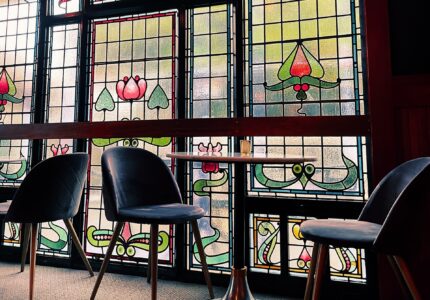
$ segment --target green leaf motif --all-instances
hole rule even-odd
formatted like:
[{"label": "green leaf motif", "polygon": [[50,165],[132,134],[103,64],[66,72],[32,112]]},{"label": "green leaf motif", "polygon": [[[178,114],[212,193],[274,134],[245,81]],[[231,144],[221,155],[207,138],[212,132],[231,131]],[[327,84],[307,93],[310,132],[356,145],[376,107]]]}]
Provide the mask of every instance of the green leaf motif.
[{"label": "green leaf motif", "polygon": [[95,106],[96,111],[113,111],[115,107],[115,104],[112,96],[107,88],[105,87],[102,91],[98,97],[96,101]]},{"label": "green leaf motif", "polygon": [[148,108],[151,109],[159,108],[166,109],[169,105],[168,98],[165,92],[158,83],[157,85],[153,91],[149,98],[148,104]]}]

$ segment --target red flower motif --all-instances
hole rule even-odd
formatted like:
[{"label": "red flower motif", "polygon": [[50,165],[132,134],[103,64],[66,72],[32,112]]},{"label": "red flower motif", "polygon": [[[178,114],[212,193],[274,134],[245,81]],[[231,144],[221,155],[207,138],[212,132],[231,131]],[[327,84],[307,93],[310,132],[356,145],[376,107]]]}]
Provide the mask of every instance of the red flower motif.
[{"label": "red flower motif", "polygon": [[69,145],[67,144],[66,143],[64,147],[61,146],[61,144],[58,144],[58,146],[56,146],[53,144],[52,144],[50,149],[53,154],[53,156],[62,155],[63,155],[67,153],[69,149]]},{"label": "red flower motif", "polygon": [[[202,169],[203,173],[215,173],[219,172],[219,163],[213,162],[202,162]],[[209,143],[207,147],[202,144],[204,143],[200,143],[198,146],[199,151],[202,152],[207,152],[220,153],[221,149],[222,149],[222,145],[218,142],[215,147],[210,143]]]},{"label": "red flower motif", "polygon": [[9,84],[7,78],[7,74],[6,69],[3,68],[3,69],[0,75],[0,95],[9,94],[9,89],[10,91]]},{"label": "red flower motif", "polygon": [[147,84],[145,79],[141,78],[137,74],[134,78],[132,77],[128,78],[126,75],[122,80],[117,81],[116,90],[119,98],[125,101],[132,101],[141,99],[145,94],[147,88]]}]

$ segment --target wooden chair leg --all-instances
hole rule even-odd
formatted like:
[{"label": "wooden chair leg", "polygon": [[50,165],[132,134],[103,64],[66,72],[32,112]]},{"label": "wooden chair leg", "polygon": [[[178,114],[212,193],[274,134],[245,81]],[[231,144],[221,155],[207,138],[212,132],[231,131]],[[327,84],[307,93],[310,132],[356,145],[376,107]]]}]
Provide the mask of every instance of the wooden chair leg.
[{"label": "wooden chair leg", "polygon": [[87,269],[91,276],[94,276],[94,274],[90,264],[86,256],[81,244],[70,219],[65,219],[63,220],[72,238],[73,243],[82,259]]},{"label": "wooden chair leg", "polygon": [[30,272],[29,293],[29,299],[32,300],[34,295],[34,281],[35,277],[36,257],[37,244],[38,224],[34,222],[31,226],[31,233],[30,254]]},{"label": "wooden chair leg", "polygon": [[420,300],[422,299],[420,294],[416,286],[412,277],[412,275],[405,261],[402,257],[398,256],[393,256],[394,261],[397,266],[399,269],[402,278],[404,282],[405,282],[410,294],[414,300]]},{"label": "wooden chair leg", "polygon": [[30,232],[31,224],[27,223],[21,225],[22,230],[23,229],[21,238],[22,242],[21,263],[21,272],[24,272],[26,261],[27,254],[29,245],[30,237]]},{"label": "wooden chair leg", "polygon": [[118,222],[116,226],[111,240],[106,253],[103,263],[101,267],[94,287],[91,296],[91,300],[95,299],[97,292],[103,277],[109,263],[110,258],[111,256],[117,240],[124,225],[124,222]]},{"label": "wooden chair leg", "polygon": [[304,298],[304,300],[310,300],[312,295],[312,291],[314,282],[315,268],[317,263],[317,259],[319,252],[319,245],[318,243],[314,243],[311,260],[311,264],[308,275],[307,280]]},{"label": "wooden chair leg", "polygon": [[195,238],[201,262],[202,268],[207,286],[209,291],[210,299],[214,299],[214,294],[210,276],[207,263],[206,261],[206,257],[202,243],[200,232],[198,226],[198,224],[196,220],[194,220],[190,222],[192,226],[192,230]]},{"label": "wooden chair leg", "polygon": [[399,283],[400,287],[405,299],[411,298],[410,297],[410,293],[405,281],[404,281],[399,267],[396,263],[393,256],[389,255],[386,255],[386,257],[394,273],[396,278]]},{"label": "wooden chair leg", "polygon": [[151,273],[150,269],[151,263],[151,254],[149,250],[148,257],[148,264],[147,279],[147,283],[149,284],[151,280]]},{"label": "wooden chair leg", "polygon": [[158,261],[158,224],[151,224],[150,239],[150,245],[151,267],[151,298],[152,300],[156,300],[157,298],[157,283]]},{"label": "wooden chair leg", "polygon": [[321,287],[322,284],[325,267],[328,251],[328,245],[324,244],[320,244],[319,247],[315,272],[315,275],[312,299],[315,300],[319,299],[320,295]]}]

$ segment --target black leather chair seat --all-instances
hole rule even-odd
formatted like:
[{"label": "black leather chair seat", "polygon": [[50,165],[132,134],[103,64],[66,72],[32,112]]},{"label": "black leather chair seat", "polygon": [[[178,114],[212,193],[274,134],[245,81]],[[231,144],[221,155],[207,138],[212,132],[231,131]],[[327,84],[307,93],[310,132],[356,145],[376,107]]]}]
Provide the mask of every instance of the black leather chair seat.
[{"label": "black leather chair seat", "polygon": [[308,220],[302,223],[300,228],[301,232],[305,239],[311,240],[318,243],[329,244],[334,246],[368,248],[373,244],[382,226],[381,225],[364,221],[352,220],[332,220],[320,219],[318,220]]},{"label": "black leather chair seat", "polygon": [[4,202],[0,202],[0,218],[5,216],[8,211],[12,201],[11,200]]},{"label": "black leather chair seat", "polygon": [[169,203],[171,204],[137,206],[119,209],[119,220],[128,221],[139,223],[144,223],[151,224],[149,223],[166,224],[176,224],[198,219],[204,216],[204,211],[202,208],[190,205],[179,203]]}]

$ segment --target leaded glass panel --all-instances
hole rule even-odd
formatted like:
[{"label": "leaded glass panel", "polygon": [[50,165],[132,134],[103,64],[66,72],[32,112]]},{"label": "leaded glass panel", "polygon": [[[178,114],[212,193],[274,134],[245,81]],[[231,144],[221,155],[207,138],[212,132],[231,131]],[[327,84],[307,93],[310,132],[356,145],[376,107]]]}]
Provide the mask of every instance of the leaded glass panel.
[{"label": "leaded glass panel", "polygon": [[[0,8],[0,122],[0,126],[4,124],[31,124],[33,105],[33,89],[35,74],[35,48],[37,33],[38,4],[34,2],[19,0],[17,1],[0,1]],[[0,186],[18,186],[23,179],[29,167],[31,145],[28,140],[0,140],[0,157],[15,161],[0,163]],[[5,245],[19,246],[20,225],[13,223],[5,223],[4,240]]]},{"label": "leaded glass panel", "polygon": [[[92,50],[89,118],[91,122],[142,120],[154,120],[175,118],[176,84],[176,44],[177,37],[176,28],[177,16],[176,12],[160,12],[162,13],[149,14],[93,21],[92,26],[91,44]],[[123,146],[144,148],[155,153],[161,157],[175,149],[174,140],[170,137],[145,137],[119,138],[93,138],[88,146],[91,157],[90,174],[86,204],[85,231],[85,249],[88,255],[101,258],[107,249],[115,225],[105,219],[101,189],[101,155],[105,149],[116,146]],[[148,257],[149,241],[149,225],[126,223],[120,237],[121,241],[114,250],[114,257],[122,261],[140,261]],[[164,225],[160,227],[159,238],[161,242],[158,250],[160,263],[173,265],[173,243],[174,231],[173,226]],[[175,171],[171,160],[166,159],[166,163]]]},{"label": "leaded glass panel", "polygon": [[[188,10],[187,23],[187,82],[188,86],[186,100],[187,118],[212,118],[229,117],[233,116],[232,93],[233,81],[232,74],[232,62],[233,56],[231,44],[233,36],[231,7],[227,5],[219,5]],[[232,262],[232,252],[233,242],[232,229],[234,168],[229,164],[193,162],[187,164],[187,201],[191,204],[202,207],[206,213],[205,217],[198,221],[210,271],[215,272],[229,272]],[[233,139],[229,137],[195,137],[187,139],[187,150],[191,152],[231,152]],[[200,259],[189,227],[188,242],[188,268],[192,270],[201,270]]]},{"label": "leaded glass panel", "polygon": [[368,196],[368,188],[366,146],[366,138],[362,137],[251,137],[253,152],[311,156],[316,157],[316,162],[286,165],[269,165],[255,164],[248,168],[250,181],[248,182],[249,194],[254,195],[267,196],[274,195],[281,197],[316,199],[328,199],[358,201],[364,201]]},{"label": "leaded glass panel", "polygon": [[256,214],[250,214],[250,224],[249,228],[250,236],[250,271],[273,274],[281,274],[281,250],[280,227],[280,215]]}]

